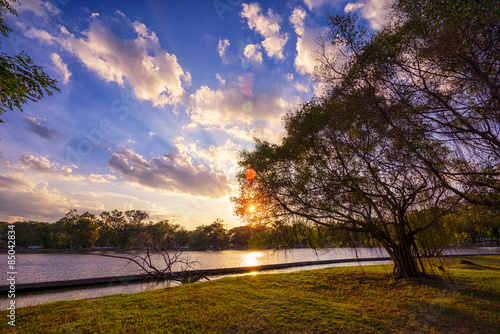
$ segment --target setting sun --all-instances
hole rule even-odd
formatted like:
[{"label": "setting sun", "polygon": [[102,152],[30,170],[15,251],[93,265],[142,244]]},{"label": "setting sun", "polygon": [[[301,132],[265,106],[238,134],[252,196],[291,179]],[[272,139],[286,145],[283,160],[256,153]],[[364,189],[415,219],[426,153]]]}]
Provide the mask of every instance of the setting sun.
[{"label": "setting sun", "polygon": [[252,205],[248,208],[249,212],[255,212],[256,207],[253,205]]}]

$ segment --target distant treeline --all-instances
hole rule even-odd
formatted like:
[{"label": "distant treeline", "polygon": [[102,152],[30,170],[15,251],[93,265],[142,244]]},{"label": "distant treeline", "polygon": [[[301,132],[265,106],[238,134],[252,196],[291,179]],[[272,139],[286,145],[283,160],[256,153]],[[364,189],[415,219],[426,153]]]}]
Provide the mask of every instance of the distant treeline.
[{"label": "distant treeline", "polygon": [[[222,220],[216,219],[212,224],[199,226],[192,230],[188,230],[176,223],[165,220],[154,222],[149,220],[149,214],[140,210],[129,210],[124,212],[116,210],[109,212],[105,211],[98,215],[87,212],[80,215],[76,210],[71,210],[64,217],[53,223],[29,221],[15,223],[16,239],[16,246],[25,248],[35,246],[43,248],[66,249],[85,249],[97,247],[115,249],[130,249],[151,246],[158,248],[187,248],[196,250],[233,248],[302,247],[361,246],[379,246],[366,234],[358,234],[354,240],[352,234],[320,226],[310,226],[302,223],[277,225],[246,225],[227,229]],[[446,216],[443,226],[439,231],[432,229],[416,241],[424,244],[428,255],[438,253],[443,247],[456,244],[499,244],[500,217],[496,211],[470,205],[466,205]],[[0,222],[0,249],[7,249],[7,222]],[[424,211],[413,214],[423,215]]]},{"label": "distant treeline", "polygon": [[[88,212],[79,215],[76,210],[71,210],[64,217],[53,223],[29,221],[15,223],[16,239],[16,246],[24,248],[36,246],[43,248],[66,249],[95,248],[128,249],[152,246],[159,248],[170,248],[209,249],[238,248],[290,247],[324,245],[329,241],[322,236],[318,229],[313,229],[302,226],[265,227],[243,226],[227,229],[222,220],[216,219],[212,224],[199,226],[194,230],[188,230],[176,223],[164,219],[156,222],[150,221],[148,213],[138,210],[102,212],[99,216]],[[0,248],[6,248],[7,222],[0,222],[1,239]]]}]

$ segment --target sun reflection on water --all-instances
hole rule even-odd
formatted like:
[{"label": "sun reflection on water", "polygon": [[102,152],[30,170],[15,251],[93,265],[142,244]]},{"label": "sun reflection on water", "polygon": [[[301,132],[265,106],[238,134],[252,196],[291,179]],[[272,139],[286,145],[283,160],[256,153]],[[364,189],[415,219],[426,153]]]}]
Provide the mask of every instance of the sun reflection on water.
[{"label": "sun reflection on water", "polygon": [[242,266],[256,266],[264,264],[263,262],[263,258],[265,254],[262,252],[255,251],[253,252],[247,253],[243,255],[242,256]]}]

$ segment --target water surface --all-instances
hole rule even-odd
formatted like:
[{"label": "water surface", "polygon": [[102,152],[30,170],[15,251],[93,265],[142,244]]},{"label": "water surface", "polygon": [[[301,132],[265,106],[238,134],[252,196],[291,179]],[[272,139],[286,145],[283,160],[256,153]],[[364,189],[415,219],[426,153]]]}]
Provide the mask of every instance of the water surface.
[{"label": "water surface", "polygon": [[[141,273],[140,267],[126,260],[107,257],[95,254],[17,254],[18,278],[18,283],[25,283],[99,277],[128,275]],[[386,257],[387,253],[383,250],[378,248],[335,248],[316,251],[309,249],[247,251],[232,250],[195,252],[185,252],[185,255],[196,261],[194,268],[205,269],[224,268],[310,261],[341,259],[351,259],[373,257]],[[107,295],[126,293],[134,293],[173,286],[177,283],[163,282],[128,284],[74,289],[56,292],[52,291],[35,294],[16,294],[16,307],[22,307],[64,300],[73,300],[87,298],[95,298]],[[337,266],[368,265],[387,263],[392,261],[370,262],[360,263],[356,262],[291,268],[262,272],[263,273],[276,273],[315,269]],[[500,247],[482,247],[480,248],[460,248],[447,250],[444,254],[500,254]],[[8,305],[9,299],[0,299],[0,308],[5,309]],[[6,278],[6,266],[2,273]]]}]

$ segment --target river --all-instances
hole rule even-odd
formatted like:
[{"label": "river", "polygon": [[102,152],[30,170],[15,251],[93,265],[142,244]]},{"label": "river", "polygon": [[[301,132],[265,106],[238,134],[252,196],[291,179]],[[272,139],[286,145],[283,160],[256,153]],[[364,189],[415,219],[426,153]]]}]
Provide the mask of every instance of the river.
[{"label": "river", "polygon": [[[92,252],[84,254],[61,253],[16,254],[16,283],[28,283],[100,277],[130,275],[143,273],[137,265],[127,260],[102,256],[100,252]],[[259,251],[239,250],[207,251],[200,252],[190,251],[185,252],[181,255],[188,258],[193,265],[193,269],[208,269],[237,267],[324,260],[347,259],[387,257],[387,253],[381,248],[333,248],[325,250],[300,249],[280,250],[263,250]],[[106,295],[122,293],[132,293],[169,286],[166,282],[130,284],[107,287],[75,289],[67,291],[25,295],[16,294],[16,306],[20,307],[61,300],[69,300],[85,298],[92,298]],[[499,247],[483,247],[481,248],[462,248],[446,250],[445,254],[455,254],[459,253],[474,254],[499,253]],[[320,266],[291,268],[273,272],[287,272],[295,270],[302,270],[333,266],[332,264]],[[7,284],[7,262],[5,259],[0,267],[4,268],[0,273],[3,284]],[[0,308],[6,307],[9,299],[0,299]],[[160,258],[155,258],[156,263],[160,264]],[[350,265],[359,265],[354,262]]]}]

